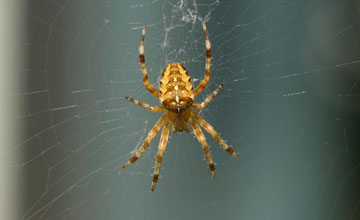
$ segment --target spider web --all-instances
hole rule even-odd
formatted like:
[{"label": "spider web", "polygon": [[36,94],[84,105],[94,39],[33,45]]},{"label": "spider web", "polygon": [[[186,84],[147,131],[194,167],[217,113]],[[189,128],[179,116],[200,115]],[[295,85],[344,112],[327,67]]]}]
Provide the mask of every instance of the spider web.
[{"label": "spider web", "polygon": [[[8,72],[19,77],[13,84],[17,88],[0,91],[7,102],[1,106],[6,109],[11,106],[16,109],[3,114],[2,123],[14,141],[3,145],[0,152],[1,172],[1,201],[12,219],[293,219],[360,219],[360,100],[360,12],[360,2],[353,0],[245,0],[182,1],[108,0],[36,0],[26,5],[16,4],[19,8],[14,15],[24,20],[24,26],[14,22],[13,27],[23,27],[24,37],[11,45],[21,53],[23,60],[11,65]],[[143,139],[162,114],[150,112],[125,100],[126,95],[155,106],[159,103],[143,86],[138,58],[138,50],[142,27],[146,25],[145,53],[150,82],[157,86],[163,68],[170,62],[180,62],[186,67],[196,86],[203,77],[205,64],[205,45],[201,22],[207,23],[213,54],[210,83],[196,99],[199,103],[223,81],[224,87],[212,102],[200,113],[240,155],[238,159],[230,157],[210,136],[206,135],[216,165],[217,177],[212,180],[200,145],[191,133],[172,134],[164,155],[160,178],[154,193],[149,192],[159,135],[136,163],[123,170],[118,170],[141,145]],[[2,85],[8,82],[5,77]]]}]

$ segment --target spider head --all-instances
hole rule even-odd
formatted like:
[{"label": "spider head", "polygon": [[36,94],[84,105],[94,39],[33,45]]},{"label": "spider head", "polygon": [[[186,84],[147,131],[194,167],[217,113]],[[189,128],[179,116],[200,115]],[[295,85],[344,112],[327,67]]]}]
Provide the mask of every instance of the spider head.
[{"label": "spider head", "polygon": [[188,122],[190,118],[191,114],[191,109],[188,109],[182,112],[178,113],[176,113],[171,111],[167,111],[168,116],[169,120],[173,123],[173,133],[187,131],[185,132],[189,132],[189,129]]}]

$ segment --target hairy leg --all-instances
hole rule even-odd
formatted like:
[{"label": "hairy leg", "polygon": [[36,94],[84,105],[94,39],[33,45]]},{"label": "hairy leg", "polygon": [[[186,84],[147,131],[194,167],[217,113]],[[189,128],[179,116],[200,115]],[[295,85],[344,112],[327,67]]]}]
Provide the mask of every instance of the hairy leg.
[{"label": "hairy leg", "polygon": [[141,44],[140,42],[139,51],[139,58],[141,66],[141,68],[143,75],[143,81],[146,88],[146,89],[156,97],[159,97],[159,92],[149,83],[147,74],[147,70],[145,62],[144,49],[144,41],[146,29],[145,26],[142,31]]},{"label": "hairy leg", "polygon": [[221,147],[231,155],[237,157],[239,157],[239,154],[234,152],[226,143],[215,130],[209,123],[204,120],[201,116],[194,112],[192,112],[192,115],[195,120],[199,122],[202,127],[209,133],[212,135],[215,140],[219,143]]},{"label": "hairy leg", "polygon": [[150,190],[153,191],[154,191],[156,184],[158,180],[161,166],[162,162],[163,154],[166,148],[167,143],[168,139],[169,131],[171,124],[170,120],[169,122],[168,120],[165,124],[164,128],[163,128],[158,149],[157,158],[154,172],[153,177],[152,185]]},{"label": "hairy leg", "polygon": [[211,45],[209,39],[208,34],[205,23],[202,23],[202,25],[205,35],[206,53],[206,61],[205,72],[205,76],[204,78],[196,89],[194,95],[196,96],[207,86],[210,76],[211,55]]},{"label": "hairy leg", "polygon": [[205,107],[217,94],[220,90],[222,88],[223,84],[220,84],[217,88],[217,89],[213,91],[213,93],[208,96],[202,103],[198,104],[196,104],[196,103],[192,105],[192,108],[199,110]]},{"label": "hairy leg", "polygon": [[191,125],[192,126],[196,137],[201,144],[207,160],[208,162],[209,167],[211,171],[211,177],[214,178],[215,176],[215,168],[210,152],[209,147],[206,141],[205,137],[202,132],[200,127],[199,126],[194,120],[190,119],[189,121]]},{"label": "hairy leg", "polygon": [[165,108],[163,107],[155,107],[151,106],[148,104],[134,99],[126,96],[125,99],[127,99],[127,100],[132,102],[142,107],[146,108],[151,111],[156,112],[161,112],[165,110]]},{"label": "hairy leg", "polygon": [[142,146],[142,147],[139,148],[135,154],[127,163],[120,167],[121,169],[125,168],[130,165],[134,163],[143,153],[147,148],[152,140],[156,135],[160,129],[161,127],[167,119],[167,114],[164,114],[158,121],[151,130],[148,134]]}]

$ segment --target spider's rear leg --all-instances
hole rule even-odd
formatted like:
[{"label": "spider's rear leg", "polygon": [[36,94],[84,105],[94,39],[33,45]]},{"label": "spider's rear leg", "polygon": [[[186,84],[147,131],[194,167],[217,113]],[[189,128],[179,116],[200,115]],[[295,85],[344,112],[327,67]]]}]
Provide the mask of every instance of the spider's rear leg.
[{"label": "spider's rear leg", "polygon": [[211,46],[208,35],[207,29],[205,23],[202,23],[202,25],[205,35],[206,54],[206,59],[205,72],[205,76],[204,78],[195,90],[195,96],[197,96],[207,85],[209,81],[210,77],[210,73],[211,57]]},{"label": "spider's rear leg", "polygon": [[158,97],[160,96],[158,91],[149,83],[147,74],[147,70],[145,62],[144,49],[144,41],[146,29],[145,26],[142,31],[141,42],[140,41],[139,52],[139,58],[141,66],[141,68],[143,75],[143,81],[146,88],[146,89],[156,97]]}]

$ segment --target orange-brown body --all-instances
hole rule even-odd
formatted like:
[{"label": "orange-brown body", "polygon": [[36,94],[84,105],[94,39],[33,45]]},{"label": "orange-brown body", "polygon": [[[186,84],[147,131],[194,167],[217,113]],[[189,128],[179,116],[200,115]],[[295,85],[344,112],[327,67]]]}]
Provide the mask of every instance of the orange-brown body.
[{"label": "orange-brown body", "polygon": [[166,66],[163,72],[160,82],[160,101],[163,106],[167,109],[171,111],[176,113],[180,113],[186,110],[191,106],[194,101],[194,94],[193,85],[190,77],[186,69],[179,63],[171,63]]},{"label": "orange-brown body", "polygon": [[159,91],[154,88],[148,81],[147,71],[145,63],[144,49],[145,27],[143,28],[139,50],[139,56],[143,77],[143,81],[146,89],[157,98],[159,98],[161,105],[155,107],[148,104],[126,96],[126,99],[153,112],[161,112],[166,111],[157,122],[148,134],[141,146],[127,163],[120,167],[123,169],[134,163],[142,155],[158,132],[163,125],[160,141],[157,154],[157,158],[152,183],[150,190],[153,191],[158,180],[163,156],[167,144],[170,127],[172,127],[174,132],[188,131],[191,126],[197,139],[200,142],[206,157],[211,173],[212,179],[215,175],[215,166],[210,153],[210,150],[200,126],[204,128],[220,145],[220,146],[232,156],[239,157],[239,154],[234,152],[219,135],[210,124],[206,122],[203,118],[191,109],[201,110],[213,99],[223,86],[221,83],[202,103],[194,103],[194,97],[200,94],[209,82],[210,75],[211,55],[211,45],[208,37],[208,33],[204,22],[202,25],[205,35],[206,57],[205,74],[204,78],[195,90],[189,75],[185,68],[179,63],[174,62],[167,65],[163,72],[160,82]]},{"label": "orange-brown body", "polygon": [[181,132],[184,131],[189,132],[189,129],[188,122],[191,116],[191,111],[192,111],[189,107],[188,109],[184,111],[179,113],[175,113],[171,111],[167,111],[168,118],[173,124],[173,133],[176,133],[177,131]]},{"label": "orange-brown body", "polygon": [[168,113],[169,118],[173,123],[174,127],[173,132],[180,131],[189,131],[188,123],[191,113],[190,107],[194,101],[194,94],[193,85],[190,77],[186,69],[179,63],[171,63],[166,66],[163,72],[162,77],[160,81],[160,102],[165,108],[169,110]]}]

